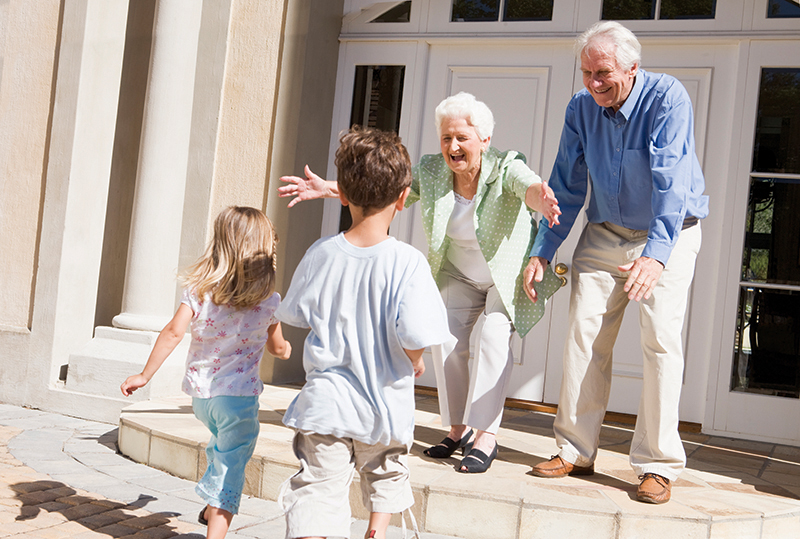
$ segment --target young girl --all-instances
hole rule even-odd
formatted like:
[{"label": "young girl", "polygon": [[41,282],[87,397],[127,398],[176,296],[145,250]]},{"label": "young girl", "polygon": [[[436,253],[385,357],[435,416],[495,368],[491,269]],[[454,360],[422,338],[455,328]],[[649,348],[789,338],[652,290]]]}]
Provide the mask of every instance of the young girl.
[{"label": "young girl", "polygon": [[258,397],[264,388],[259,376],[259,362],[265,345],[270,354],[281,359],[289,359],[292,345],[283,338],[280,323],[272,317],[282,298],[274,290],[276,237],[269,219],[259,210],[248,207],[227,207],[215,220],[212,241],[199,261],[190,268],[183,280],[185,287],[180,306],[172,319],[160,333],[142,372],[127,378],[121,386],[122,393],[128,396],[147,383],[182,339],[191,321],[191,341],[182,388],[192,398],[193,412],[213,433],[206,450],[208,466],[195,491],[208,503],[198,517],[199,522],[208,526],[207,539],[222,539],[226,534],[234,514],[238,512],[244,481],[245,465],[252,456],[259,432]]}]

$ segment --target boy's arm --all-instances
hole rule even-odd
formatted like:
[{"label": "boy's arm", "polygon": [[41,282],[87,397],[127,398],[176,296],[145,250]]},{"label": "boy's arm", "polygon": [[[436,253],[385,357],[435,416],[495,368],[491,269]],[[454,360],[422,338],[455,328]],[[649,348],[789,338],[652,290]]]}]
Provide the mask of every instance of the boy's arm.
[{"label": "boy's arm", "polygon": [[420,377],[425,371],[425,367],[423,359],[423,353],[425,349],[424,348],[415,350],[404,349],[407,355],[411,361],[414,369],[414,374],[415,378]]},{"label": "boy's arm", "polygon": [[282,334],[281,323],[278,322],[268,327],[268,336],[266,344],[267,349],[270,354],[279,359],[285,360],[289,359],[292,350],[291,343],[284,338]]},{"label": "boy's arm", "polygon": [[130,396],[133,392],[147,384],[163,363],[181,341],[194,314],[191,308],[183,302],[169,323],[162,329],[150,354],[143,370],[140,374],[130,376],[119,386],[124,396]]}]

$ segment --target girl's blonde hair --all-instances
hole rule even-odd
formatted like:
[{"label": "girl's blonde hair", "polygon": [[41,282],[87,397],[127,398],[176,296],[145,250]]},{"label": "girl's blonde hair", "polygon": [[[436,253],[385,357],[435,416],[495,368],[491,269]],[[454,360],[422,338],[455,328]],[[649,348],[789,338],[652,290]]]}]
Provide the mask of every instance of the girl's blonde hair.
[{"label": "girl's blonde hair", "polygon": [[253,207],[231,206],[220,212],[214,222],[213,237],[202,257],[186,271],[182,278],[184,285],[193,289],[201,300],[208,295],[215,305],[230,305],[236,308],[247,308],[255,306],[273,293],[275,284],[276,260],[275,252],[278,239],[271,222],[263,212]]}]

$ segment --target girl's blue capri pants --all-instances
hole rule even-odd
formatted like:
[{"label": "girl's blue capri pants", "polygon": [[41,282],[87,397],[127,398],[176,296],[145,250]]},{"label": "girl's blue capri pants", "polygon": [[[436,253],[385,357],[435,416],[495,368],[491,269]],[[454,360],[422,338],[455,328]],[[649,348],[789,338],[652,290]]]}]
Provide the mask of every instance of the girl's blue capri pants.
[{"label": "girl's blue capri pants", "polygon": [[238,396],[218,396],[206,399],[193,398],[192,403],[194,414],[211,431],[212,436],[206,448],[207,468],[195,491],[208,505],[219,508],[234,514],[238,513],[245,477],[245,467],[254,452],[260,428],[258,420],[258,397]]}]

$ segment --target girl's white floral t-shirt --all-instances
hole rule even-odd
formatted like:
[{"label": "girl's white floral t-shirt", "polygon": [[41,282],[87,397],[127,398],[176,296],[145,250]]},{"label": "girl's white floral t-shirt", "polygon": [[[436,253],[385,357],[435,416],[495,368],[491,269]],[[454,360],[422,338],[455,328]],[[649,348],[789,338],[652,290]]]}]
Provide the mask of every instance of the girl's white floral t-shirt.
[{"label": "girl's white floral t-shirt", "polygon": [[259,376],[259,364],[267,339],[269,326],[278,322],[273,316],[281,301],[280,295],[276,292],[254,307],[247,309],[237,309],[229,305],[216,305],[207,297],[202,300],[191,290],[185,288],[181,301],[192,309],[194,314],[191,324],[191,341],[182,388],[185,393],[193,397],[206,398],[217,396],[259,396],[263,390],[263,384]]}]

